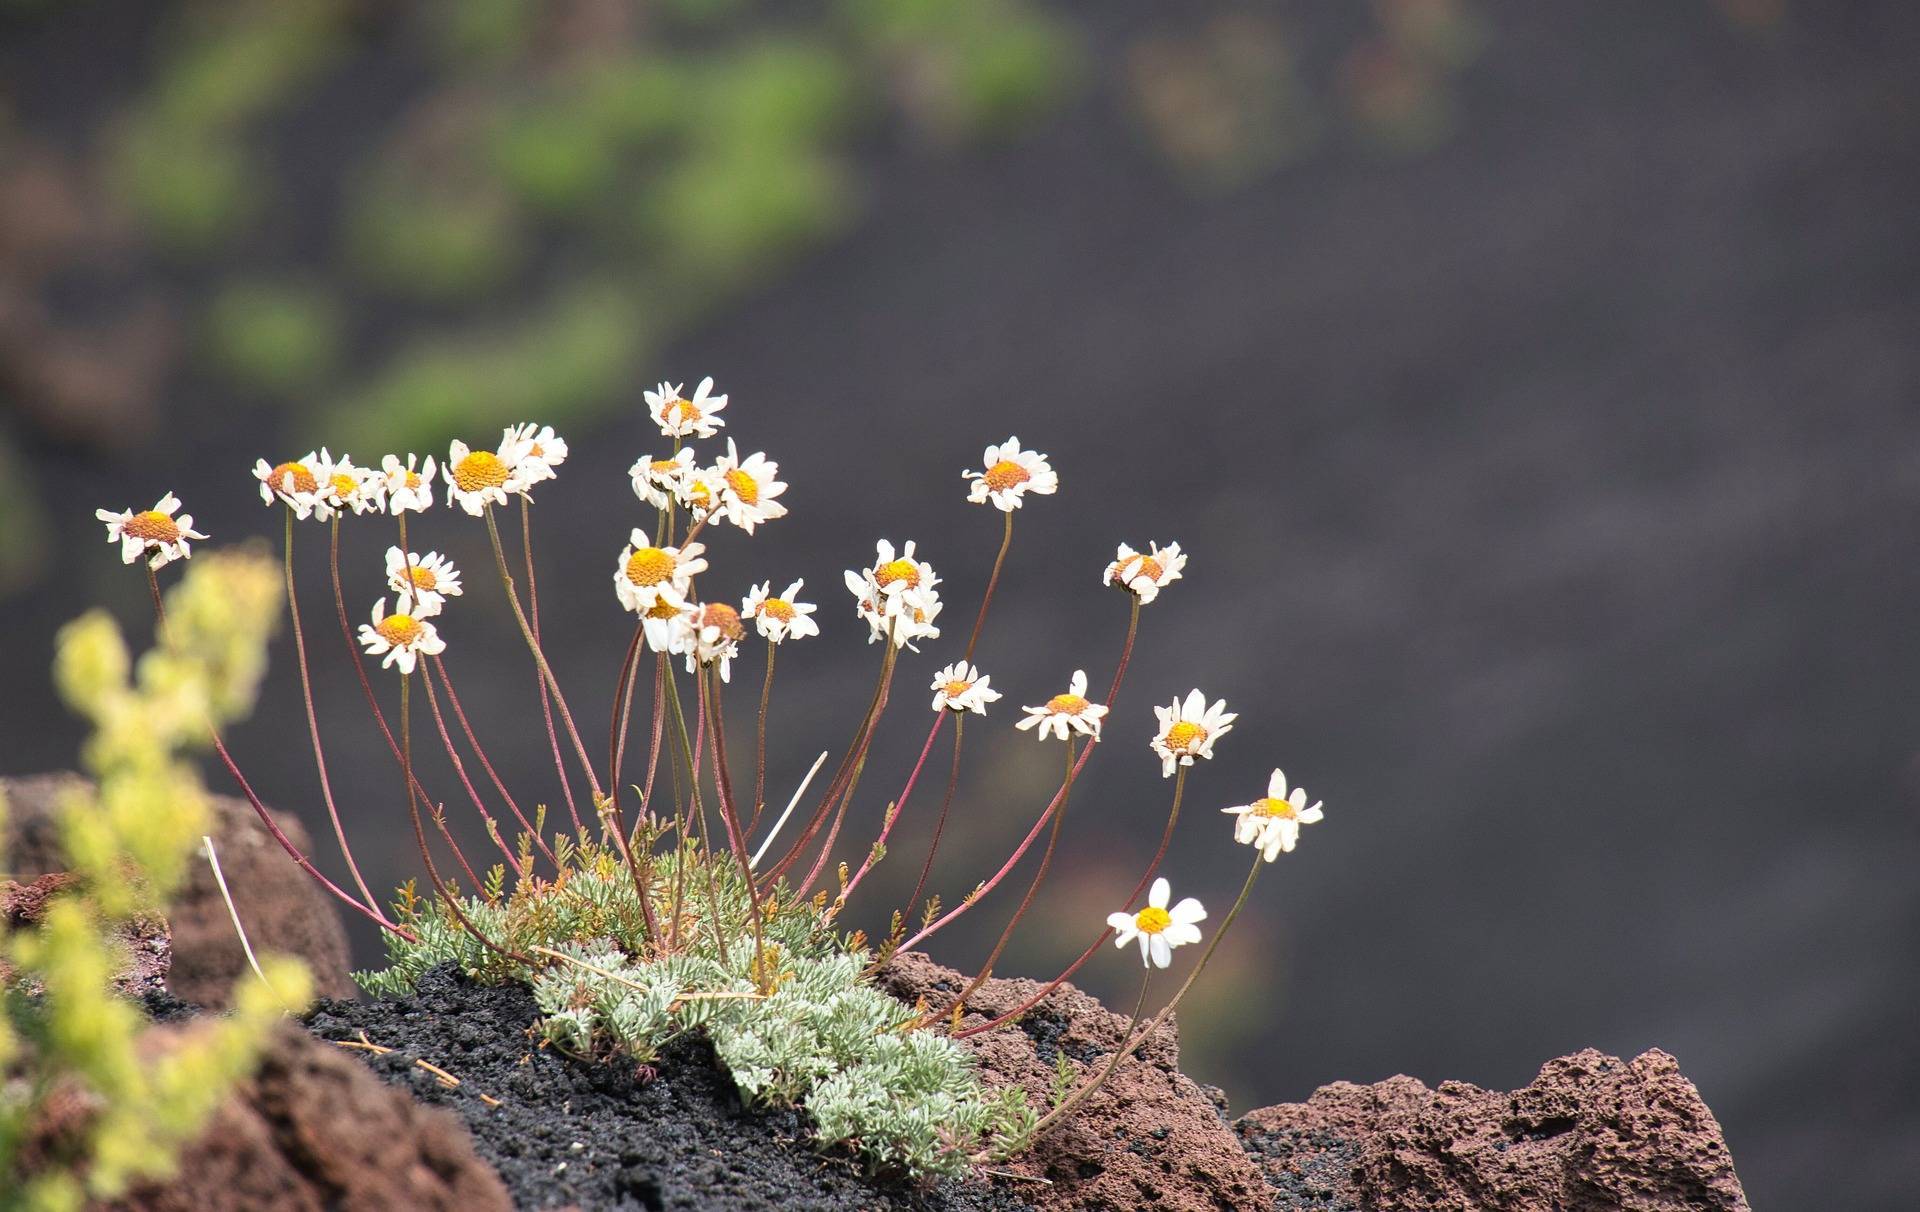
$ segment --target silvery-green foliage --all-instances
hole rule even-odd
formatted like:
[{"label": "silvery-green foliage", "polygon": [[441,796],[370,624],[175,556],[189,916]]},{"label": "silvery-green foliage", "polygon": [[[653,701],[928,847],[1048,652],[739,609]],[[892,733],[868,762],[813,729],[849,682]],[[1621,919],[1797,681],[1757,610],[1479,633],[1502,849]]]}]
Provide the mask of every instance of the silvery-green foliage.
[{"label": "silvery-green foliage", "polygon": [[[981,1086],[971,1053],[943,1036],[911,1026],[918,1015],[862,977],[873,957],[825,928],[807,906],[786,905],[763,920],[762,938],[773,991],[764,994],[756,981],[745,885],[732,865],[690,866],[688,884],[698,882],[676,951],[650,959],[629,871],[588,853],[564,881],[502,899],[461,898],[461,907],[475,925],[524,954],[539,946],[569,957],[536,970],[505,960],[470,937],[446,910],[418,909],[408,920],[418,942],[388,937],[392,966],[357,978],[375,994],[404,992],[437,963],[454,963],[480,980],[522,979],[531,985],[546,1040],[570,1053],[651,1060],[666,1042],[691,1030],[705,1034],[749,1105],[802,1107],[812,1116],[820,1144],[850,1146],[874,1163],[920,1174],[964,1173],[976,1151],[1008,1152],[1030,1136],[1035,1119],[1017,1088],[992,1096]],[[655,865],[656,898],[669,888],[678,856],[666,855]],[[705,893],[709,873],[715,882],[720,932]]]}]

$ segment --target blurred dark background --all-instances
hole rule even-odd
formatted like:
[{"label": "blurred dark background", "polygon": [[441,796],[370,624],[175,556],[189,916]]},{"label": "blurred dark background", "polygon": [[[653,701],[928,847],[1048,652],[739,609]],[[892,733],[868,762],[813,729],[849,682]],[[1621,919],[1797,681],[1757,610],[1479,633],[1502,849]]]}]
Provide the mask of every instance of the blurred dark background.
[{"label": "blurred dark background", "polygon": [[[638,508],[624,468],[664,444],[638,407],[642,385],[714,375],[732,398],[727,433],[781,461],[793,517],[714,541],[713,591],[805,576],[827,632],[781,660],[771,784],[783,797],[819,749],[843,744],[877,663],[838,580],[882,536],[917,539],[948,580],[948,636],[908,662],[855,816],[873,822],[920,745],[927,678],[959,650],[997,541],[998,514],[965,505],[959,472],[1010,431],[1053,455],[1064,490],[1021,511],[1007,579],[978,656],[1008,697],[976,739],[936,885],[951,901],[986,874],[1044,801],[1058,755],[1010,725],[1082,665],[1103,685],[1125,627],[1125,599],[1096,585],[1116,541],[1180,540],[1190,573],[1146,611],[1136,666],[1069,818],[1061,867],[1000,971],[1048,976],[1083,946],[1151,851],[1170,791],[1145,748],[1154,704],[1197,684],[1243,713],[1192,790],[1167,873],[1223,911],[1246,860],[1213,809],[1257,795],[1275,763],[1329,803],[1182,1016],[1188,1067],[1245,1108],[1401,1072],[1509,1088],[1571,1049],[1671,1050],[1717,1111],[1758,1208],[1910,1208],[1920,1152],[1920,694],[1916,696],[1920,421],[1920,6],[1797,0],[1243,2],[459,0],[8,4],[0,19],[0,773],[72,766],[79,734],[46,681],[56,626],[95,602],[142,626],[144,590],[91,520],[96,505],[140,508],[171,488],[220,542],[277,533],[248,470],[326,444],[367,460],[532,418],[559,425],[576,452],[534,511],[552,656],[590,736],[604,719],[626,629],[606,580]],[[531,797],[554,794],[526,662],[475,523],[441,510],[415,542],[453,555],[472,589],[445,621],[454,667],[496,759]],[[395,775],[364,718],[324,593],[323,528],[303,528],[301,568],[335,784],[376,887],[415,872]],[[263,706],[234,744],[267,797],[325,833],[285,640]],[[1005,890],[934,947],[950,963],[978,961],[1019,894]],[[352,609],[371,603],[385,527],[347,527]],[[872,929],[918,865],[900,856],[873,881]],[[1109,998],[1131,990],[1131,961],[1103,955],[1083,981]],[[936,797],[924,789],[893,853],[915,856]],[[758,648],[736,675],[736,724],[750,719]]]}]

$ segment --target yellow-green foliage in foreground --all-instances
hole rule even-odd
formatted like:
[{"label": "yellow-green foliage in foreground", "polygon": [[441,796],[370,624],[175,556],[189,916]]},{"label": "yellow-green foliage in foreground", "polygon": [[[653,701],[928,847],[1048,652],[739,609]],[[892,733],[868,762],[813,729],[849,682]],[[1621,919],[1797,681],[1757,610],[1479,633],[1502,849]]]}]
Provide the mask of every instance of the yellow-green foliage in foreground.
[{"label": "yellow-green foliage in foreground", "polygon": [[263,958],[263,979],[244,977],[230,1016],[197,1022],[158,1046],[143,1010],[113,991],[112,978],[125,965],[110,937],[114,923],[163,908],[182,882],[211,819],[201,781],[187,754],[206,745],[212,729],[250,711],[265,665],[266,634],[258,620],[276,617],[280,591],[276,566],[255,553],[216,553],[196,562],[167,599],[167,627],[153,648],[134,661],[115,621],[97,609],[70,623],[58,636],[54,675],[65,700],[94,725],[82,758],[96,788],[74,793],[61,807],[61,838],[80,884],[54,901],[40,926],[0,935],[0,955],[12,970],[0,1019],[0,1212],[55,1212],[116,1195],[136,1180],[167,1175],[179,1147],[193,1137],[234,1084],[250,1072],[275,1020],[309,999],[309,976],[297,959]]}]

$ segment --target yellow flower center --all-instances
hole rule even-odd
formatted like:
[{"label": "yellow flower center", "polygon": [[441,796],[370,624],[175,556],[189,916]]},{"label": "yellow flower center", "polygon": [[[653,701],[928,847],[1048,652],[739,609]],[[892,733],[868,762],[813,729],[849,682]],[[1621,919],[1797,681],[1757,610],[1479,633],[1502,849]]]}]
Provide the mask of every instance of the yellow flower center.
[{"label": "yellow flower center", "polygon": [[909,588],[918,588],[920,581],[920,572],[916,563],[910,559],[901,558],[882,564],[875,570],[874,579],[879,586],[885,587],[896,581],[904,581]]},{"label": "yellow flower center", "polygon": [[382,619],[375,627],[376,632],[390,644],[396,647],[407,647],[418,641],[425,632],[421,623],[411,616],[404,614],[393,614]]},{"label": "yellow flower center", "polygon": [[644,613],[645,618],[664,620],[676,617],[680,612],[680,608],[662,598]]},{"label": "yellow flower center", "polygon": [[1298,810],[1288,799],[1264,797],[1255,801],[1253,806],[1258,814],[1264,817],[1292,819],[1297,816]]},{"label": "yellow flower center", "polygon": [[701,413],[699,407],[690,401],[683,398],[675,398],[662,403],[659,416],[662,422],[670,422],[676,412],[681,422],[691,422],[700,419]]},{"label": "yellow flower center", "polygon": [[973,683],[965,680],[954,680],[946,683],[942,692],[949,698],[957,698],[971,689]]},{"label": "yellow flower center", "polygon": [[732,468],[725,473],[725,479],[729,487],[740,501],[749,506],[757,505],[760,498],[759,486],[753,477],[739,468]]},{"label": "yellow flower center", "polygon": [[1057,713],[1078,716],[1090,705],[1089,700],[1079,695],[1067,693],[1054,696],[1048,701],[1047,706],[1050,711]]},{"label": "yellow flower center", "polygon": [[791,622],[796,616],[796,611],[790,602],[784,599],[771,597],[766,599],[760,604],[758,613],[782,622]]},{"label": "yellow flower center", "polygon": [[744,637],[744,628],[738,612],[728,605],[718,602],[706,604],[702,609],[701,623],[703,627],[713,627],[719,629],[724,638],[737,641]]},{"label": "yellow flower center", "polygon": [[686,490],[689,503],[692,507],[703,510],[709,507],[711,503],[711,491],[709,485],[703,481],[697,481],[691,483]]},{"label": "yellow flower center", "polygon": [[632,583],[639,586],[653,586],[668,581],[676,571],[677,561],[673,555],[659,548],[648,547],[638,549],[629,557],[624,573]]},{"label": "yellow flower center", "polygon": [[124,533],[148,542],[167,543],[178,541],[180,537],[179,528],[172,518],[160,511],[150,510],[133,515],[123,526]]},{"label": "yellow flower center", "polygon": [[411,582],[415,587],[425,590],[432,591],[437,588],[437,576],[432,570],[424,566],[414,565],[409,569],[409,575]]},{"label": "yellow flower center", "polygon": [[421,478],[418,472],[410,469],[405,472],[404,479],[405,488],[409,490],[417,490],[421,484]]},{"label": "yellow flower center", "polygon": [[509,477],[508,469],[495,453],[478,449],[469,453],[456,464],[452,472],[455,485],[462,491],[472,493],[486,488],[503,486]]},{"label": "yellow flower center", "polygon": [[677,459],[657,459],[650,462],[650,474],[659,477],[667,477],[677,474],[683,466]]},{"label": "yellow flower center", "polygon": [[1031,480],[1031,474],[1026,468],[1011,460],[1002,459],[986,470],[983,477],[985,484],[992,490],[1006,490]]},{"label": "yellow flower center", "polygon": [[1139,911],[1135,916],[1135,925],[1140,932],[1153,935],[1163,932],[1171,923],[1171,917],[1166,909],[1149,906]]},{"label": "yellow flower center", "polygon": [[1181,752],[1190,751],[1206,738],[1206,731],[1201,725],[1189,721],[1181,720],[1176,722],[1169,728],[1163,743],[1170,750]]},{"label": "yellow flower center", "polygon": [[352,476],[343,472],[337,472],[331,476],[329,483],[332,494],[338,498],[346,499],[355,495],[359,488],[359,482]]},{"label": "yellow flower center", "polygon": [[293,489],[295,493],[312,493],[317,491],[318,485],[316,479],[310,469],[301,462],[288,462],[276,466],[270,474],[270,483],[273,488],[284,491],[288,476],[292,475]]},{"label": "yellow flower center", "polygon": [[545,453],[541,444],[536,441],[530,447],[528,453],[532,458],[543,458]]}]

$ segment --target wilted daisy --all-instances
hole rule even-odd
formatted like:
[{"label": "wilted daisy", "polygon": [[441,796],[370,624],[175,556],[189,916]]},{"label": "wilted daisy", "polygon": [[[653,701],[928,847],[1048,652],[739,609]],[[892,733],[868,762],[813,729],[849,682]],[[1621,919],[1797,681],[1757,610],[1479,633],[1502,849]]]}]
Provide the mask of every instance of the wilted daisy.
[{"label": "wilted daisy", "polygon": [[1108,710],[1106,706],[1092,702],[1085,697],[1088,683],[1084,670],[1075,670],[1067,692],[1055,696],[1042,706],[1026,706],[1021,709],[1027,714],[1015,727],[1024,730],[1038,727],[1038,738],[1043,739],[1055,734],[1063,741],[1069,739],[1070,732],[1085,735],[1097,741],[1100,735],[1102,720]]},{"label": "wilted daisy", "polygon": [[409,511],[424,512],[433,506],[433,482],[437,470],[435,460],[431,455],[427,456],[423,468],[416,469],[417,455],[408,453],[404,465],[396,455],[383,455],[381,477],[388,511],[396,516]]},{"label": "wilted daisy", "polygon": [[139,512],[128,511],[117,513],[104,509],[96,510],[96,517],[107,525],[109,540],[121,543],[123,562],[130,565],[145,554],[154,568],[190,556],[189,540],[204,540],[206,536],[193,530],[191,515],[173,516],[181,503],[170,491],[159,500],[151,510]]},{"label": "wilted daisy", "polygon": [[518,491],[524,492],[534,484],[556,477],[556,468],[568,458],[568,444],[549,426],[536,427],[533,423],[524,423],[504,429],[500,449],[502,459],[516,470],[515,482]]},{"label": "wilted daisy", "polygon": [[796,580],[778,597],[770,596],[770,581],[754,587],[743,602],[742,615],[753,619],[759,634],[771,643],[778,644],[789,638],[799,638],[819,635],[818,624],[810,617],[817,609],[815,604],[797,601],[797,595],[804,585],[804,580]]},{"label": "wilted daisy", "polygon": [[977,504],[990,502],[999,509],[1009,512],[1021,506],[1023,496],[1029,492],[1047,495],[1057,491],[1058,478],[1044,455],[1036,451],[1021,449],[1016,435],[1002,443],[985,447],[981,471],[963,472],[963,478],[972,481],[968,500]]},{"label": "wilted daisy", "polygon": [[898,647],[910,647],[918,639],[939,637],[939,629],[932,624],[942,607],[936,587],[940,579],[929,564],[916,558],[914,541],[907,541],[898,555],[890,541],[884,539],[877,541],[875,566],[856,572],[850,569],[844,573],[847,588],[855,596],[859,615],[871,625],[870,642],[884,638]]},{"label": "wilted daisy", "polygon": [[666,509],[670,501],[675,500],[687,476],[694,467],[694,450],[690,447],[683,447],[671,457],[659,460],[645,455],[631,466],[630,475],[634,492],[644,502],[658,509]]},{"label": "wilted daisy", "polygon": [[413,616],[423,618],[438,615],[448,596],[460,596],[463,592],[459,572],[452,563],[436,552],[429,552],[424,556],[406,552],[396,546],[390,546],[386,554],[387,584],[400,597],[395,605],[408,607]]},{"label": "wilted daisy", "polygon": [[1278,767],[1271,774],[1266,796],[1247,804],[1222,809],[1226,813],[1236,815],[1235,842],[1254,845],[1261,850],[1266,861],[1273,862],[1281,852],[1290,852],[1295,848],[1301,827],[1323,819],[1322,803],[1318,801],[1307,807],[1308,796],[1304,788],[1296,787],[1289,792],[1282,771]]},{"label": "wilted daisy", "polygon": [[254,473],[259,483],[263,503],[272,504],[277,497],[291,508],[297,517],[304,520],[311,516],[319,502],[323,477],[331,474],[330,459],[311,451],[301,459],[270,466],[264,459],[257,459]]},{"label": "wilted daisy", "polygon": [[1208,706],[1205,694],[1194,688],[1183,701],[1177,698],[1170,706],[1153,708],[1161,726],[1150,745],[1162,759],[1163,777],[1171,777],[1176,766],[1191,766],[1196,758],[1211,759],[1213,743],[1231,729],[1238,713],[1227,712],[1224,699]]},{"label": "wilted daisy", "polygon": [[329,460],[323,449],[320,461],[326,464],[325,477],[320,480],[314,513],[320,521],[350,512],[358,515],[370,509],[378,512],[385,506],[384,482],[379,473],[355,465],[345,453],[336,460]]},{"label": "wilted daisy", "polygon": [[657,391],[644,392],[650,414],[666,436],[679,438],[691,435],[706,439],[711,437],[726,423],[715,415],[726,407],[727,395],[711,395],[713,380],[709,377],[701,380],[691,400],[682,396],[680,386],[662,382]]},{"label": "wilted daisy", "polygon": [[516,479],[517,467],[499,453],[483,449],[473,450],[457,438],[450,443],[448,460],[443,466],[444,477],[449,487],[449,503],[456,503],[472,516],[480,517],[488,505],[505,505],[509,494],[520,491],[521,486]]},{"label": "wilted daisy", "polygon": [[931,709],[984,714],[987,705],[1004,696],[991,688],[989,676],[980,673],[975,665],[962,661],[942,669],[934,677],[930,687],[935,691]]},{"label": "wilted daisy", "polygon": [[689,609],[676,615],[670,625],[674,632],[672,650],[685,654],[687,671],[693,673],[697,665],[718,665],[721,681],[726,682],[730,677],[730,661],[737,654],[739,642],[744,638],[745,630],[740,615],[728,604],[713,602],[694,605]]},{"label": "wilted daisy", "polygon": [[1148,552],[1138,552],[1125,543],[1119,544],[1117,559],[1106,567],[1102,582],[1125,589],[1137,595],[1142,604],[1151,603],[1156,597],[1161,587],[1180,578],[1187,558],[1176,542],[1163,547],[1156,543],[1150,544]]},{"label": "wilted daisy", "polygon": [[675,493],[675,500],[696,519],[703,519],[719,506],[726,494],[726,484],[718,467],[689,467],[682,477]]},{"label": "wilted daisy", "polygon": [[729,522],[750,534],[758,524],[787,515],[786,507],[773,499],[786,490],[787,484],[777,480],[778,464],[766,458],[764,453],[757,452],[741,460],[733,440],[729,437],[727,453],[716,462],[714,469],[723,485],[718,507]]},{"label": "wilted daisy", "polygon": [[383,655],[382,668],[389,667],[397,663],[403,673],[409,674],[413,672],[419,654],[437,655],[445,650],[445,643],[439,636],[433,624],[420,616],[403,613],[385,614],[386,599],[382,597],[372,610],[372,625],[361,625],[359,637],[369,656]]},{"label": "wilted daisy", "polygon": [[629,545],[624,549],[614,575],[615,589],[624,609],[644,614],[663,601],[675,607],[684,606],[693,577],[708,567],[703,557],[704,545],[696,542],[680,547],[654,547],[644,532],[636,527],[631,532]]},{"label": "wilted daisy", "polygon": [[1197,899],[1188,897],[1169,908],[1170,883],[1164,876],[1155,880],[1149,891],[1148,904],[1136,913],[1118,912],[1108,915],[1107,924],[1116,934],[1116,947],[1123,947],[1138,938],[1143,964],[1163,968],[1170,967],[1172,947],[1198,942],[1202,936],[1197,923],[1207,917],[1206,911]]}]

